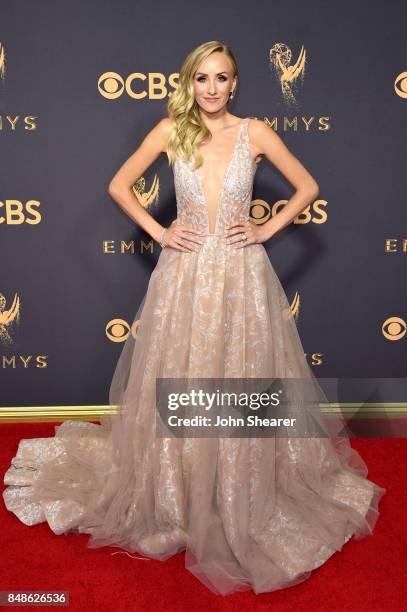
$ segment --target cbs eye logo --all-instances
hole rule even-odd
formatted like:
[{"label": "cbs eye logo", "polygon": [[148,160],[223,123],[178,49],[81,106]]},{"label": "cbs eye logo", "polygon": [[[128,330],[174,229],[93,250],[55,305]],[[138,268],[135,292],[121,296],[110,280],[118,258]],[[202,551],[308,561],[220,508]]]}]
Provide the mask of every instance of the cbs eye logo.
[{"label": "cbs eye logo", "polygon": [[391,341],[394,341],[402,339],[405,336],[407,328],[406,322],[400,317],[393,316],[385,320],[382,326],[382,332],[385,338]]},{"label": "cbs eye logo", "polygon": [[[287,203],[287,200],[279,200],[271,207],[269,203],[260,199],[256,199],[251,202],[250,215],[253,220],[256,224],[262,224],[268,221],[269,218],[277,213],[279,209],[284,207]],[[317,200],[311,204],[294,219],[292,223],[297,224],[306,224],[311,222],[317,224],[324,224],[327,220],[327,214],[325,208],[327,205],[327,201],[323,200]]]},{"label": "cbs eye logo", "polygon": [[131,98],[138,100],[143,98],[154,99],[162,99],[171,94],[169,93],[168,86],[177,89],[179,73],[174,73],[169,75],[168,80],[164,74],[160,73],[150,73],[146,74],[135,72],[124,78],[117,72],[110,71],[102,74],[98,80],[98,92],[105,98],[111,100],[119,98],[125,93]]},{"label": "cbs eye logo", "polygon": [[140,323],[140,320],[136,320],[130,328],[129,324],[125,320],[121,319],[111,319],[107,324],[105,328],[105,332],[106,336],[110,341],[118,343],[121,342],[125,342],[129,336],[130,332],[134,339],[136,339]]},{"label": "cbs eye logo", "polygon": [[394,89],[397,95],[402,98],[407,99],[407,72],[403,72],[398,75],[397,76],[394,82]]}]

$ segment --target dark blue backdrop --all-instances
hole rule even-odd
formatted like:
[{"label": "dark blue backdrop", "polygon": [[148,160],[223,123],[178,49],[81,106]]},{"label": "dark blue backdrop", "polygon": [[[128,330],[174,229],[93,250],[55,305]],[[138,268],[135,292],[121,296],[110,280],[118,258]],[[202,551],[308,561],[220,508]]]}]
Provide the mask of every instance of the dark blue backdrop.
[{"label": "dark blue backdrop", "polygon": [[[1,406],[107,404],[110,380],[123,343],[109,337],[109,323],[116,318],[131,324],[161,249],[124,214],[107,193],[109,179],[164,114],[168,93],[172,91],[183,59],[192,48],[207,40],[221,40],[231,46],[238,60],[240,80],[230,111],[239,117],[254,116],[269,122],[316,179],[322,189],[306,223],[291,224],[265,246],[291,303],[299,295],[298,329],[310,364],[317,376],[405,377],[407,336],[402,334],[407,315],[406,285],[405,118],[407,101],[405,24],[407,16],[404,2],[320,2],[207,2],[198,6],[190,2],[74,1],[59,3],[47,0],[32,3],[19,0],[2,5],[0,32],[4,72],[0,81],[1,154],[0,217],[0,353]],[[164,225],[176,217],[172,172],[163,156],[146,172],[141,190],[149,191],[157,177],[159,189],[148,210]],[[290,184],[264,159],[258,169],[253,197],[267,202],[270,210],[293,193]],[[270,53],[280,42],[294,65],[303,47],[307,56],[302,77],[294,83],[295,102],[283,95],[280,76],[270,63]],[[19,319],[5,320],[16,295]],[[391,317],[400,317],[385,336],[381,327]],[[121,241],[133,242],[135,252],[121,252]],[[391,239],[391,252],[386,252],[386,241]],[[142,252],[143,241],[150,247]]]}]

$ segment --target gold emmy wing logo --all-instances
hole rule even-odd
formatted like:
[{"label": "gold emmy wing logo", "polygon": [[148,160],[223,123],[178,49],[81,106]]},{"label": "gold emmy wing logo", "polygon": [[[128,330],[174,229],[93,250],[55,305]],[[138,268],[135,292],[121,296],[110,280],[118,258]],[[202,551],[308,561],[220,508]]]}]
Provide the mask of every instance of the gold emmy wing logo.
[{"label": "gold emmy wing logo", "polygon": [[292,318],[298,320],[299,313],[300,307],[300,297],[298,292],[296,292],[292,302],[290,306],[288,308],[284,308],[282,312],[284,320],[288,320]]},{"label": "gold emmy wing logo", "polygon": [[142,177],[136,182],[132,189],[141,205],[146,209],[150,207],[154,202],[158,201],[159,191],[159,180],[156,174],[149,192],[145,192],[145,188],[146,184],[145,179]]},{"label": "gold emmy wing logo", "polygon": [[397,95],[402,98],[407,99],[407,71],[400,73],[396,78],[394,82],[394,89]]},{"label": "gold emmy wing logo", "polygon": [[382,332],[384,336],[387,340],[394,341],[402,339],[406,335],[407,326],[406,322],[401,318],[396,316],[392,316],[385,320],[382,326]]},{"label": "gold emmy wing logo", "polygon": [[299,315],[300,305],[300,296],[298,292],[296,292],[291,305],[291,310],[295,319],[298,319]]},{"label": "gold emmy wing logo", "polygon": [[0,76],[4,81],[5,75],[5,51],[4,47],[0,41]]},{"label": "gold emmy wing logo", "polygon": [[12,340],[9,329],[13,323],[19,323],[20,319],[21,306],[20,302],[20,298],[15,294],[13,301],[10,308],[6,310],[6,299],[3,294],[0,293],[0,342],[4,344],[11,344]]},{"label": "gold emmy wing logo", "polygon": [[270,67],[275,71],[280,83],[282,95],[286,102],[295,102],[294,88],[300,78],[302,82],[305,74],[306,50],[302,46],[296,62],[292,65],[292,53],[290,48],[283,43],[276,43],[269,52]]}]

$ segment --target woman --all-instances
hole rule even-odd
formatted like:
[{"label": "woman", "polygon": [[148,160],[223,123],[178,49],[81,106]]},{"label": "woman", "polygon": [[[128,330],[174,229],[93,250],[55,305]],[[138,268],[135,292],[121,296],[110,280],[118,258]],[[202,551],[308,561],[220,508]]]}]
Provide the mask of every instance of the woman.
[{"label": "woman", "polygon": [[[378,502],[386,490],[366,479],[367,467],[345,436],[226,437],[158,437],[156,429],[156,379],[296,378],[314,383],[285,294],[262,244],[291,222],[318,195],[318,185],[301,163],[290,153],[279,137],[260,120],[236,117],[227,108],[236,91],[238,71],[231,49],[216,41],[200,45],[189,54],[181,68],[179,85],[168,103],[169,117],[161,120],[112,179],[108,191],[132,219],[164,247],[134,320],[139,322],[136,338],[129,334],[117,365],[110,390],[110,403],[121,407],[117,416],[103,418],[101,425],[68,420],[56,429],[55,438],[20,441],[18,452],[5,476],[4,498],[8,509],[29,525],[47,520],[55,533],[90,533],[89,547],[114,545],[161,561],[184,549],[186,567],[215,593],[224,594],[252,588],[257,594],[301,583],[352,536],[361,537],[372,532],[378,516]],[[164,229],[132,196],[131,186],[164,151],[173,165],[178,219]],[[276,166],[296,189],[285,208],[263,225],[255,225],[249,217],[254,175],[259,161],[264,157]],[[298,398],[302,431],[326,431],[318,409],[318,386],[306,402]]]}]

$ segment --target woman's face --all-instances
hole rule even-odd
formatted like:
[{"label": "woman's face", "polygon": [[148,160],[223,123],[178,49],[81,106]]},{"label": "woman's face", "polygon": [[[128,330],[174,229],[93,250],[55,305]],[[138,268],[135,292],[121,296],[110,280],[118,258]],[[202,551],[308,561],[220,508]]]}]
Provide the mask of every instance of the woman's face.
[{"label": "woman's face", "polygon": [[211,53],[199,66],[194,77],[194,91],[197,104],[205,111],[209,113],[219,112],[227,103],[229,99],[229,92],[234,90],[236,83],[236,77],[233,77],[233,71],[232,66],[228,58],[224,53],[219,51]]}]

